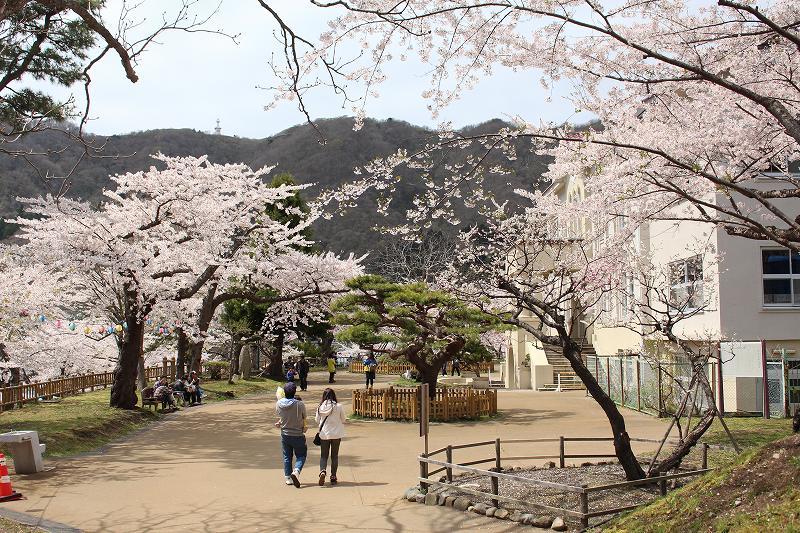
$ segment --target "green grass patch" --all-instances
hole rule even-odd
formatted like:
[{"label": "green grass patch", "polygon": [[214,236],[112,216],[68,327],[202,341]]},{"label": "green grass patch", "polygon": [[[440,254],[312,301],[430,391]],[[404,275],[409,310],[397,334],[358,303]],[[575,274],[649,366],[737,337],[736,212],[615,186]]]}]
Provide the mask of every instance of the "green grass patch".
[{"label": "green grass patch", "polygon": [[[109,404],[110,388],[73,396],[64,397],[61,402],[52,404],[27,404],[23,407],[0,413],[0,432],[15,430],[37,430],[41,442],[47,445],[46,456],[59,457],[72,455],[93,450],[162,418],[163,414],[149,409],[126,410],[111,408]],[[207,394],[204,400],[213,402],[233,399],[225,392],[232,392],[235,399],[247,395],[273,393],[280,382],[261,378],[253,378],[228,384],[227,380],[219,381],[204,381],[201,386]]]}]

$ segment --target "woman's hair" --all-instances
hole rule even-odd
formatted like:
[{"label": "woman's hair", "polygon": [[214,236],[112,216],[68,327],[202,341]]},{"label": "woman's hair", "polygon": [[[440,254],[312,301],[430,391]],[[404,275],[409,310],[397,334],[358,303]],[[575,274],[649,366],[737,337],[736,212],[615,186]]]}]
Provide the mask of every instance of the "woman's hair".
[{"label": "woman's hair", "polygon": [[332,388],[326,388],[323,392],[320,404],[321,405],[327,400],[329,400],[335,403],[338,403],[335,392]]}]

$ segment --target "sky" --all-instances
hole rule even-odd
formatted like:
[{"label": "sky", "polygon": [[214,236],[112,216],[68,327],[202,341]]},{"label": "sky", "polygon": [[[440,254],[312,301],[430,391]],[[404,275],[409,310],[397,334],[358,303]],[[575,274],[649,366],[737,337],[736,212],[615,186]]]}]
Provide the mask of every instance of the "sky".
[{"label": "sky", "polygon": [[[262,139],[305,121],[293,102],[285,102],[268,111],[263,108],[272,101],[274,93],[267,88],[276,83],[268,64],[271,56],[282,52],[273,32],[278,27],[256,0],[223,0],[207,27],[238,35],[237,42],[223,36],[206,33],[171,32],[166,34],[142,56],[136,68],[140,80],[134,84],[127,79],[118,60],[110,53],[92,70],[90,132],[103,135],[119,134],[159,128],[187,128],[210,132],[219,118],[223,134]],[[493,118],[521,117],[530,122],[580,122],[589,119],[575,114],[572,105],[562,96],[569,92],[569,87],[558,87],[556,93],[545,91],[536,72],[515,73],[501,69],[434,120],[420,95],[426,88],[426,66],[417,62],[396,63],[386,68],[390,79],[381,86],[379,98],[371,100],[366,107],[367,116],[379,119],[391,118],[431,127],[448,120],[457,127],[480,123]],[[333,10],[315,8],[300,0],[270,0],[270,4],[297,33],[313,42],[325,28]],[[353,114],[331,90],[317,90],[307,101],[314,119]],[[176,0],[151,0],[143,3],[136,15],[143,30],[160,20],[162,11],[176,4]],[[63,99],[74,93],[78,107],[82,107],[82,86],[71,89],[48,88]],[[194,10],[201,15],[213,12],[220,0],[199,0]],[[106,20],[112,23],[121,0],[110,0]]]}]

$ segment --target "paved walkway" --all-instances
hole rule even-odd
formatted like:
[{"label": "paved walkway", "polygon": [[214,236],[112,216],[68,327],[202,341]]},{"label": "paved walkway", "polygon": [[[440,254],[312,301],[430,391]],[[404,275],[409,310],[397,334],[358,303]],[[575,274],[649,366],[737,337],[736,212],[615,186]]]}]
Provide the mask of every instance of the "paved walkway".
[{"label": "paved walkway", "polygon": [[[184,410],[98,453],[47,462],[52,471],[30,476],[14,476],[15,489],[25,493],[26,500],[7,503],[2,507],[88,531],[343,531],[418,531],[447,532],[455,530],[516,531],[514,524],[445,509],[408,503],[398,499],[404,490],[415,483],[419,465],[414,460],[422,445],[416,424],[368,421],[351,421],[340,454],[339,486],[317,487],[318,449],[309,442],[310,451],[301,489],[284,486],[278,429],[273,428],[274,396],[227,401]],[[431,424],[431,449],[453,442],[472,442],[502,438],[541,438],[561,435],[584,436],[607,436],[608,424],[599,408],[582,393],[539,393],[531,391],[500,391],[499,408],[505,415],[494,421],[475,423]],[[656,438],[664,431],[663,421],[629,411],[626,415],[632,436]],[[504,445],[504,456],[557,453],[557,444],[537,445]],[[360,384],[360,376],[342,372],[336,388],[349,412],[349,390]],[[310,390],[303,395],[312,413],[325,382],[321,375],[313,375]],[[485,448],[482,453],[457,455],[458,462],[494,454]]]}]

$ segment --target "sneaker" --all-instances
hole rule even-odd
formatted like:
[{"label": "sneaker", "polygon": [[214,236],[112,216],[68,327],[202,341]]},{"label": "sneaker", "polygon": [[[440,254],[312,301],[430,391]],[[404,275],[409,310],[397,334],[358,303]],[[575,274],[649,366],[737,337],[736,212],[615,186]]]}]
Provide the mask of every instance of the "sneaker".
[{"label": "sneaker", "polygon": [[286,476],[285,479],[285,484],[288,486],[293,485],[293,481],[290,476]]},{"label": "sneaker", "polygon": [[325,481],[326,476],[326,472],[325,471],[321,471],[319,475],[319,480],[318,482],[319,486],[323,486]]},{"label": "sneaker", "polygon": [[300,484],[299,477],[300,472],[296,468],[292,473],[290,477],[292,482],[296,488],[300,488]]},{"label": "sneaker", "polygon": [[332,475],[330,479],[331,486],[337,484],[338,481],[336,476],[334,475]]}]

